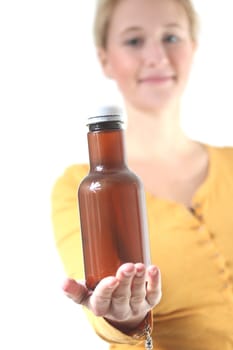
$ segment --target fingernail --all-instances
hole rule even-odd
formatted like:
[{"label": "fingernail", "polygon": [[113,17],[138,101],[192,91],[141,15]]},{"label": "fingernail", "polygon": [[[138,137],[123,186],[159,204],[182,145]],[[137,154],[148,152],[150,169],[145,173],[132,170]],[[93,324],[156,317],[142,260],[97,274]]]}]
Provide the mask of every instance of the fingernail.
[{"label": "fingernail", "polygon": [[132,276],[132,271],[125,271],[123,272],[126,277],[128,277]]},{"label": "fingernail", "polygon": [[136,276],[138,277],[142,277],[145,273],[144,269],[143,271],[137,271]]},{"label": "fingernail", "polygon": [[154,266],[149,269],[150,275],[151,273],[154,277],[157,273],[158,275],[158,268]]}]

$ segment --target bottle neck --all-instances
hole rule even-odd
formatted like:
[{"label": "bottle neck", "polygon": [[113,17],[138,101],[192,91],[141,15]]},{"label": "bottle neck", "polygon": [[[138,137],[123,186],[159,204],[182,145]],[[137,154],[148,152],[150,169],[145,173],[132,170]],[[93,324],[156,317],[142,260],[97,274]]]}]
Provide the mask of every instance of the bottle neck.
[{"label": "bottle neck", "polygon": [[98,171],[116,169],[122,168],[126,167],[126,162],[124,142],[124,131],[121,129],[117,129],[115,130],[104,130],[88,132],[88,145],[89,153],[90,167],[92,171]]}]

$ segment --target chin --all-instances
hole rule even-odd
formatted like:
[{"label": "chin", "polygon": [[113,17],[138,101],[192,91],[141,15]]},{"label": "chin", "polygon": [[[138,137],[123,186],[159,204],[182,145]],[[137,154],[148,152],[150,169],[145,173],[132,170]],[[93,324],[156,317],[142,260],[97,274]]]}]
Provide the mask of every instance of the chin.
[{"label": "chin", "polygon": [[175,86],[173,86],[173,88],[165,90],[152,92],[152,93],[146,92],[148,93],[144,93],[140,96],[138,96],[137,101],[146,107],[148,107],[154,109],[168,108],[170,105],[179,104],[182,98],[183,90],[183,86],[179,85]]},{"label": "chin", "polygon": [[171,96],[168,98],[156,98],[152,100],[144,100],[140,102],[140,99],[137,99],[137,101],[134,101],[133,105],[138,109],[145,112],[149,112],[153,113],[157,112],[157,113],[167,109],[174,105],[177,105],[177,101],[178,103],[180,99],[180,97],[176,96]]}]

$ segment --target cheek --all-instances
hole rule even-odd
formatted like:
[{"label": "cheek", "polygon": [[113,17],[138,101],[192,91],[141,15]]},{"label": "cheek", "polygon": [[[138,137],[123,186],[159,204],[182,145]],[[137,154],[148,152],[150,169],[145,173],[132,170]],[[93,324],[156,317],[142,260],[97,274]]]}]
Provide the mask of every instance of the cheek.
[{"label": "cheek", "polygon": [[178,70],[179,71],[181,75],[183,75],[187,76],[189,73],[192,65],[193,59],[193,50],[189,49],[181,49],[178,53],[177,51],[176,59],[176,63]]},{"label": "cheek", "polygon": [[127,55],[122,54],[124,53],[119,52],[115,52],[109,57],[109,61],[111,68],[112,74],[112,78],[116,80],[117,81],[121,81],[123,82],[126,78],[127,77],[133,76],[133,75],[135,71],[135,64],[132,59]]}]

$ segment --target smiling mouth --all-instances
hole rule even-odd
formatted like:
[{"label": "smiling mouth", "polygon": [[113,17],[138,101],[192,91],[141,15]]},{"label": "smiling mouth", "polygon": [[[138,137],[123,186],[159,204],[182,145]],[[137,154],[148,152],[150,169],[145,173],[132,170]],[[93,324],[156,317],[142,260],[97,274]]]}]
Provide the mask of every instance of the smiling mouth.
[{"label": "smiling mouth", "polygon": [[139,83],[145,83],[158,84],[162,84],[173,81],[175,80],[175,76],[169,75],[171,76],[150,76],[139,79]]}]

